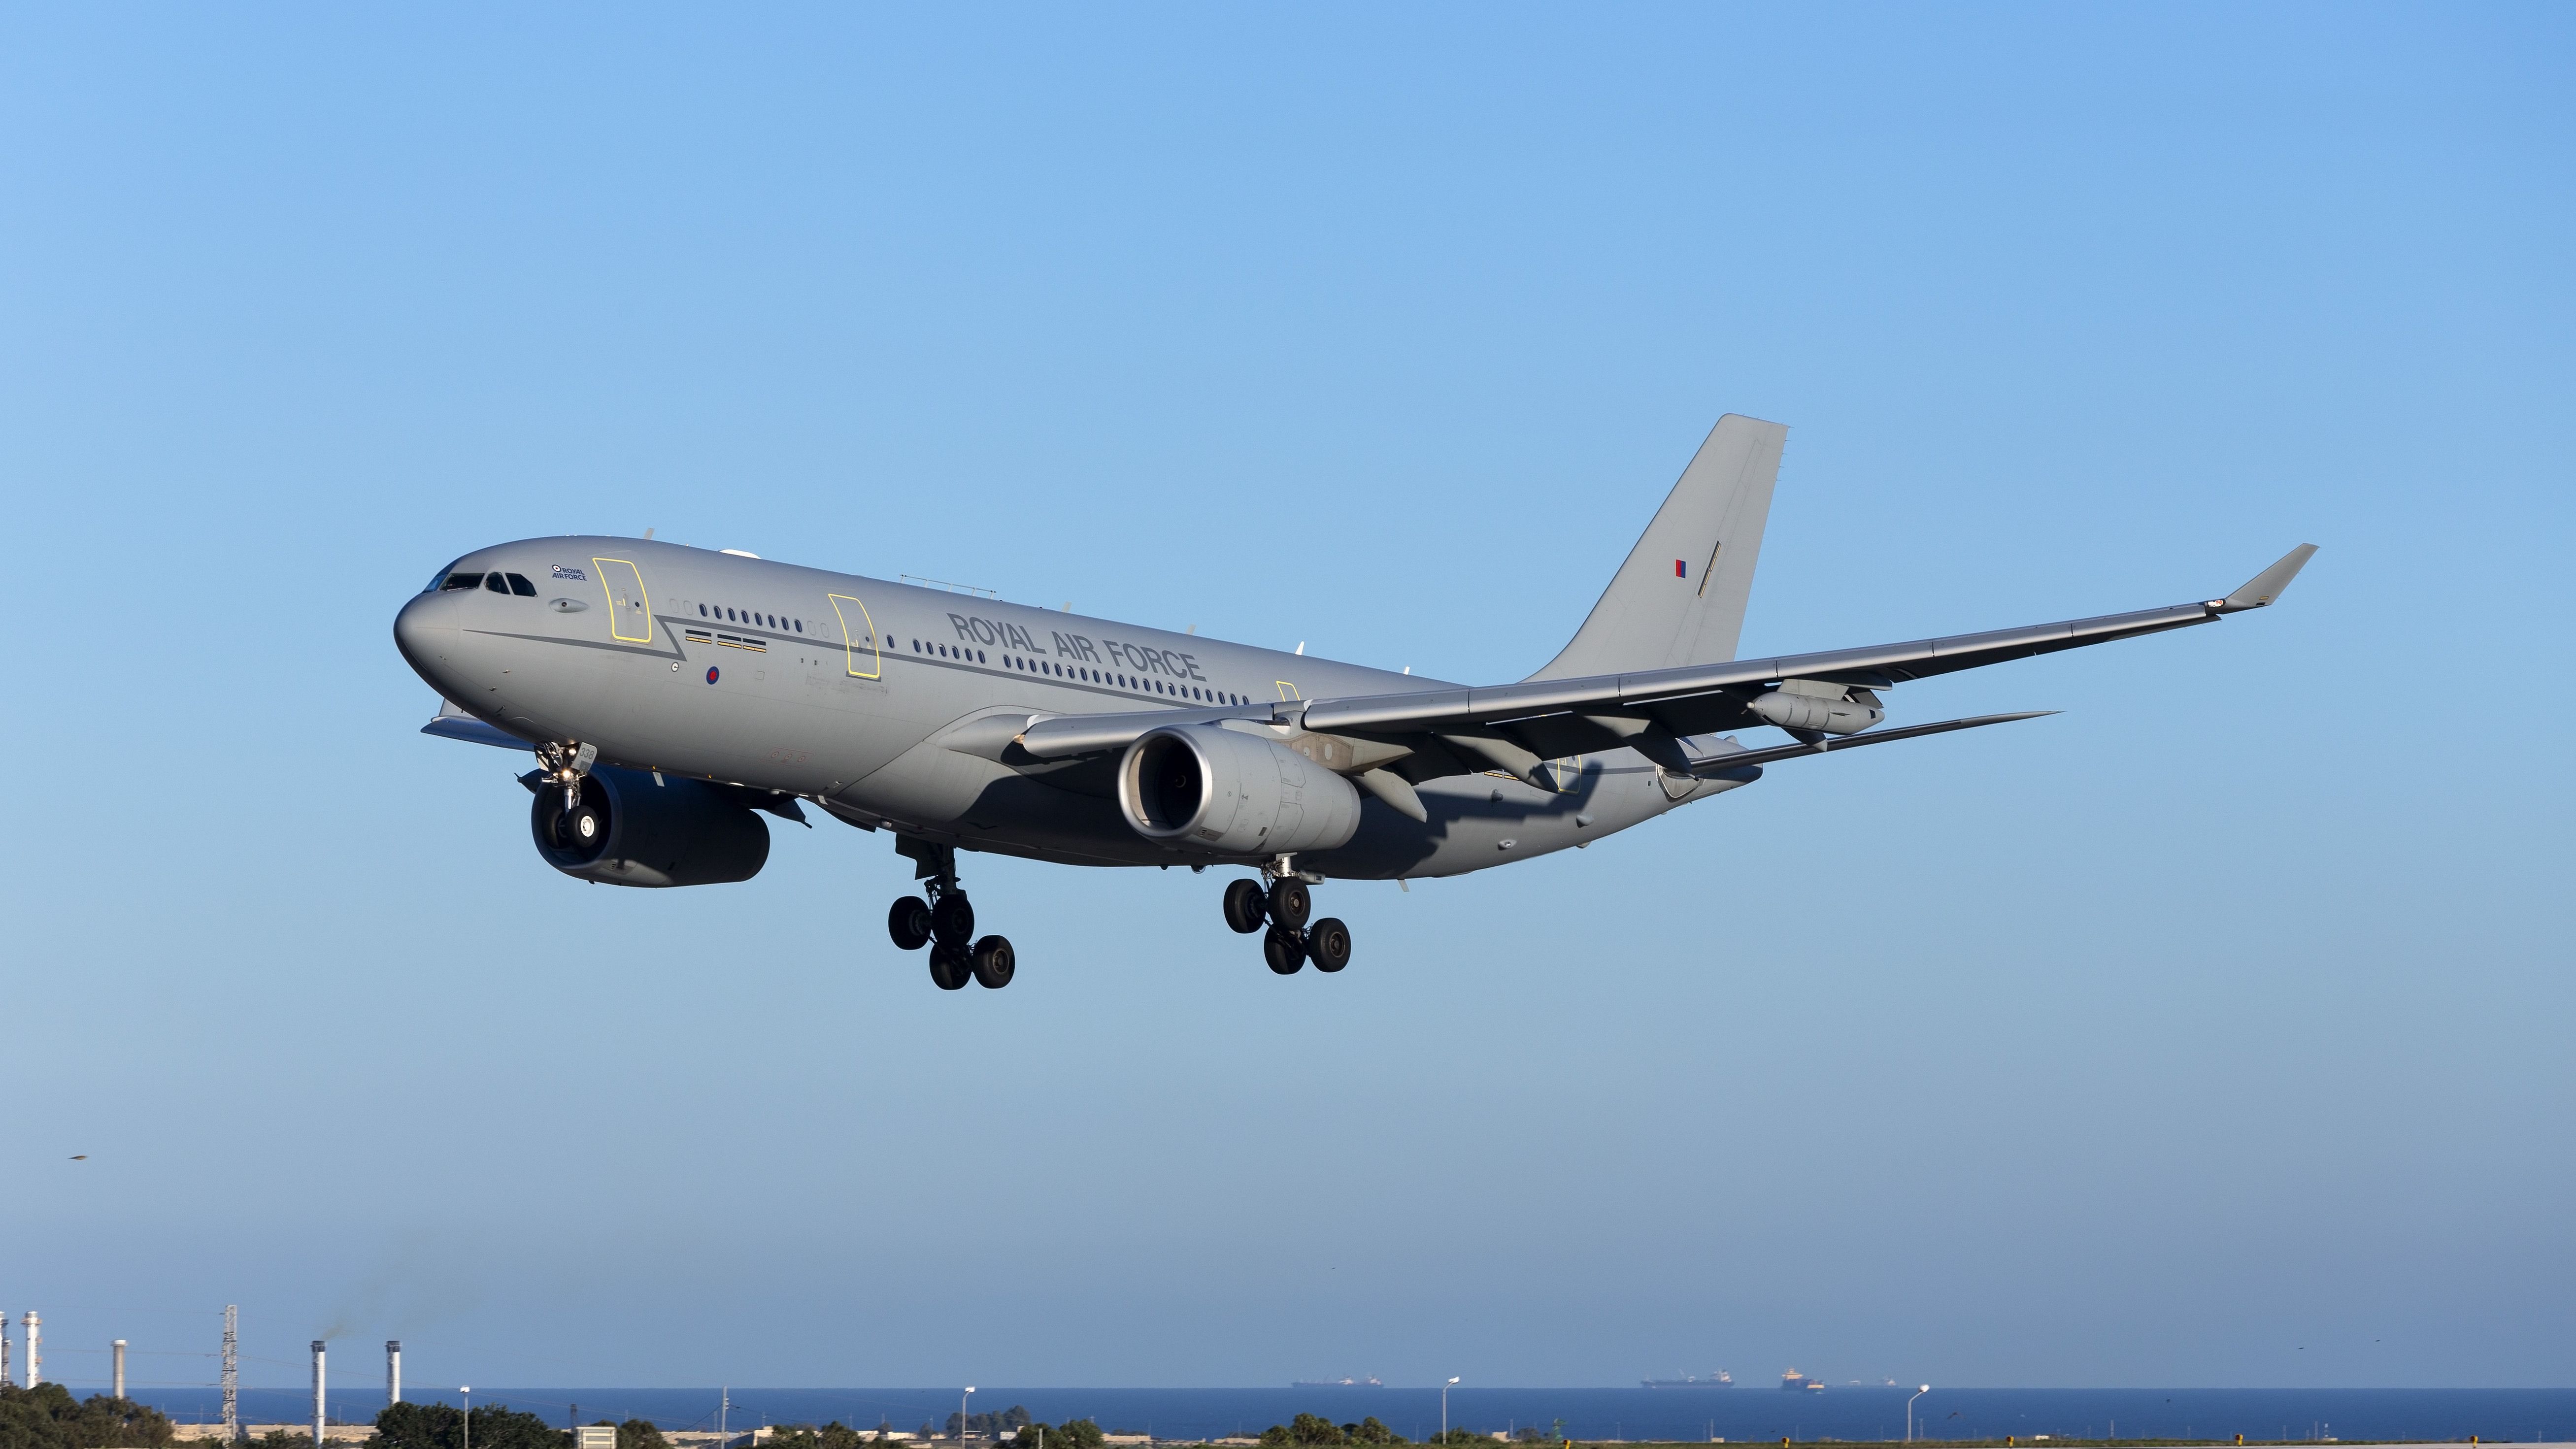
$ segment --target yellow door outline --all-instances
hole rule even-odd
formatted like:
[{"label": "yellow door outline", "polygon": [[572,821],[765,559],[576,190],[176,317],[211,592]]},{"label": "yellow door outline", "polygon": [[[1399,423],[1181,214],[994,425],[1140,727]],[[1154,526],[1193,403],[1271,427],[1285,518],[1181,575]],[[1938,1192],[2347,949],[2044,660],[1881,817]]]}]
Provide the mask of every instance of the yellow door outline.
[{"label": "yellow door outline", "polygon": [[1277,688],[1280,701],[1302,700],[1302,696],[1295,685],[1288,681],[1278,680],[1274,682]]},{"label": "yellow door outline", "polygon": [[[593,562],[600,571],[602,585],[609,605],[613,638],[624,642],[651,643],[653,636],[653,623],[648,596],[636,564],[626,560],[594,557]],[[612,564],[624,570],[623,580],[613,576]],[[629,629],[641,630],[630,634]]]},{"label": "yellow door outline", "polygon": [[1577,754],[1548,762],[1550,769],[1550,776],[1556,793],[1574,793],[1579,790],[1583,768],[1584,756]]},{"label": "yellow door outline", "polygon": [[[874,633],[872,620],[862,601],[852,596],[828,594],[844,635],[848,676],[874,680],[882,677],[882,646]],[[855,607],[862,615],[862,629],[855,632],[849,629],[844,603]],[[864,649],[872,668],[862,672],[857,666]]]}]

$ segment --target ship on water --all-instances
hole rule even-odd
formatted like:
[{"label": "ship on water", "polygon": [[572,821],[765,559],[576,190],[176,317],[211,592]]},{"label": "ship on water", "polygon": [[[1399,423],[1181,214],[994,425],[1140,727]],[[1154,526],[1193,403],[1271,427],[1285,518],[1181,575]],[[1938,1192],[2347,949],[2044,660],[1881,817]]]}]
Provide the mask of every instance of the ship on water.
[{"label": "ship on water", "polygon": [[1792,1367],[1782,1375],[1780,1386],[1783,1390],[1794,1391],[1822,1391],[1826,1386],[1822,1380],[1808,1377]]},{"label": "ship on water", "polygon": [[1359,1378],[1346,1376],[1338,1379],[1311,1381],[1292,1381],[1289,1387],[1297,1389],[1370,1387],[1375,1389],[1384,1387],[1382,1381],[1374,1376]]},{"label": "ship on water", "polygon": [[1731,1374],[1722,1368],[1705,1377],[1688,1375],[1675,1379],[1645,1379],[1640,1382],[1644,1388],[1724,1388],[1734,1386]]}]

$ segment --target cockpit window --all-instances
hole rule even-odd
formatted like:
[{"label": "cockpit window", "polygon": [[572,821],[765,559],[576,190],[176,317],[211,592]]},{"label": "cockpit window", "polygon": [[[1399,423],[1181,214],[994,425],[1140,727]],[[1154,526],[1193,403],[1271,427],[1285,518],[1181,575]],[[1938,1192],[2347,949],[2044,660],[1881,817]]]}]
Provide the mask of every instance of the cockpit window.
[{"label": "cockpit window", "polygon": [[458,572],[449,574],[442,587],[445,591],[468,590],[480,587],[483,582],[483,574],[479,571],[472,572]]},{"label": "cockpit window", "polygon": [[494,571],[485,578],[484,585],[487,589],[493,592],[506,594],[510,592],[508,584],[504,574]]},{"label": "cockpit window", "polygon": [[514,572],[507,575],[511,592],[516,595],[526,597],[535,597],[538,591],[532,581],[523,575]]}]

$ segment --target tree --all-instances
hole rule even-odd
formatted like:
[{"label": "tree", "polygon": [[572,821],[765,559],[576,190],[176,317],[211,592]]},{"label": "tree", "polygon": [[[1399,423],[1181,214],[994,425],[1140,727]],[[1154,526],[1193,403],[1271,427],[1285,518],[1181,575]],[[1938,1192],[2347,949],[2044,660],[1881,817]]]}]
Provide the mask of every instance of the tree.
[{"label": "tree", "polygon": [[615,1425],[617,1449],[669,1449],[668,1442],[656,1424],[641,1418],[632,1418]]},{"label": "tree", "polygon": [[1022,1427],[1011,1442],[1016,1449],[1070,1449],[1101,1449],[1104,1442],[1103,1432],[1095,1422],[1087,1418],[1068,1421],[1060,1425],[1029,1424]]},{"label": "tree", "polygon": [[1325,1446],[1342,1445],[1350,1442],[1350,1436],[1344,1428],[1314,1414],[1301,1412],[1286,1426],[1273,1425],[1261,1435],[1263,1444],[1273,1446]]},{"label": "tree", "polygon": [[1401,1435],[1395,1433],[1374,1416],[1369,1416],[1358,1424],[1343,1426],[1345,1434],[1352,1443],[1375,1445],[1400,1445],[1409,1442]]},{"label": "tree", "polygon": [[972,1436],[991,1436],[997,1439],[1034,1423],[1024,1406],[1015,1405],[1007,1409],[995,1412],[968,1415],[952,1412],[947,1419],[945,1436],[957,1437],[962,1422],[965,1433]]},{"label": "tree", "polygon": [[126,1399],[99,1394],[78,1402],[57,1382],[24,1389],[0,1383],[0,1449],[155,1449],[170,1442],[173,1430],[160,1413]]},{"label": "tree", "polygon": [[[375,1419],[375,1449],[465,1449],[467,1415],[454,1406],[435,1403],[400,1403],[387,1406]],[[571,1449],[571,1432],[553,1428],[535,1414],[513,1412],[501,1405],[475,1407],[471,1414],[471,1442],[474,1449]],[[620,1428],[621,1449],[626,1432]]]}]

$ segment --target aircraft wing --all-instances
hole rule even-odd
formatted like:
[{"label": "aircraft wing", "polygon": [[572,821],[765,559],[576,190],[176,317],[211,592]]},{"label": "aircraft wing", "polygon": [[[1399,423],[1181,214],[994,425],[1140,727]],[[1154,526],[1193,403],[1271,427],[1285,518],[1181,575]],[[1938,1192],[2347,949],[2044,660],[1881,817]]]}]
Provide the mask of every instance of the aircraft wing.
[{"label": "aircraft wing", "polygon": [[2271,604],[2316,549],[2304,544],[2226,598],[2093,618],[1904,643],[1781,657],[1493,687],[1315,701],[1303,713],[1308,730],[1376,732],[1496,723],[1551,713],[1615,713],[1702,697],[1733,688],[1769,686],[1790,679],[1810,679],[1876,689],[1931,676],[2215,621],[2222,616]]},{"label": "aircraft wing", "polygon": [[[1876,690],[1931,676],[2206,623],[2273,603],[2316,550],[2303,544],[2224,598],[2093,618],[1870,647],[1627,673],[1308,701],[1244,710],[1207,711],[1201,718],[1251,717],[1301,723],[1307,731],[1371,736],[1430,736],[1463,766],[1528,774],[1545,757],[1628,744],[1684,769],[1677,738],[1762,723],[1745,712],[1745,701],[1789,679]],[[1015,742],[1034,757],[1061,758],[1120,747],[1149,728],[1191,720],[1190,711],[1153,711],[1140,714],[1054,717],[1031,723]]]}]

